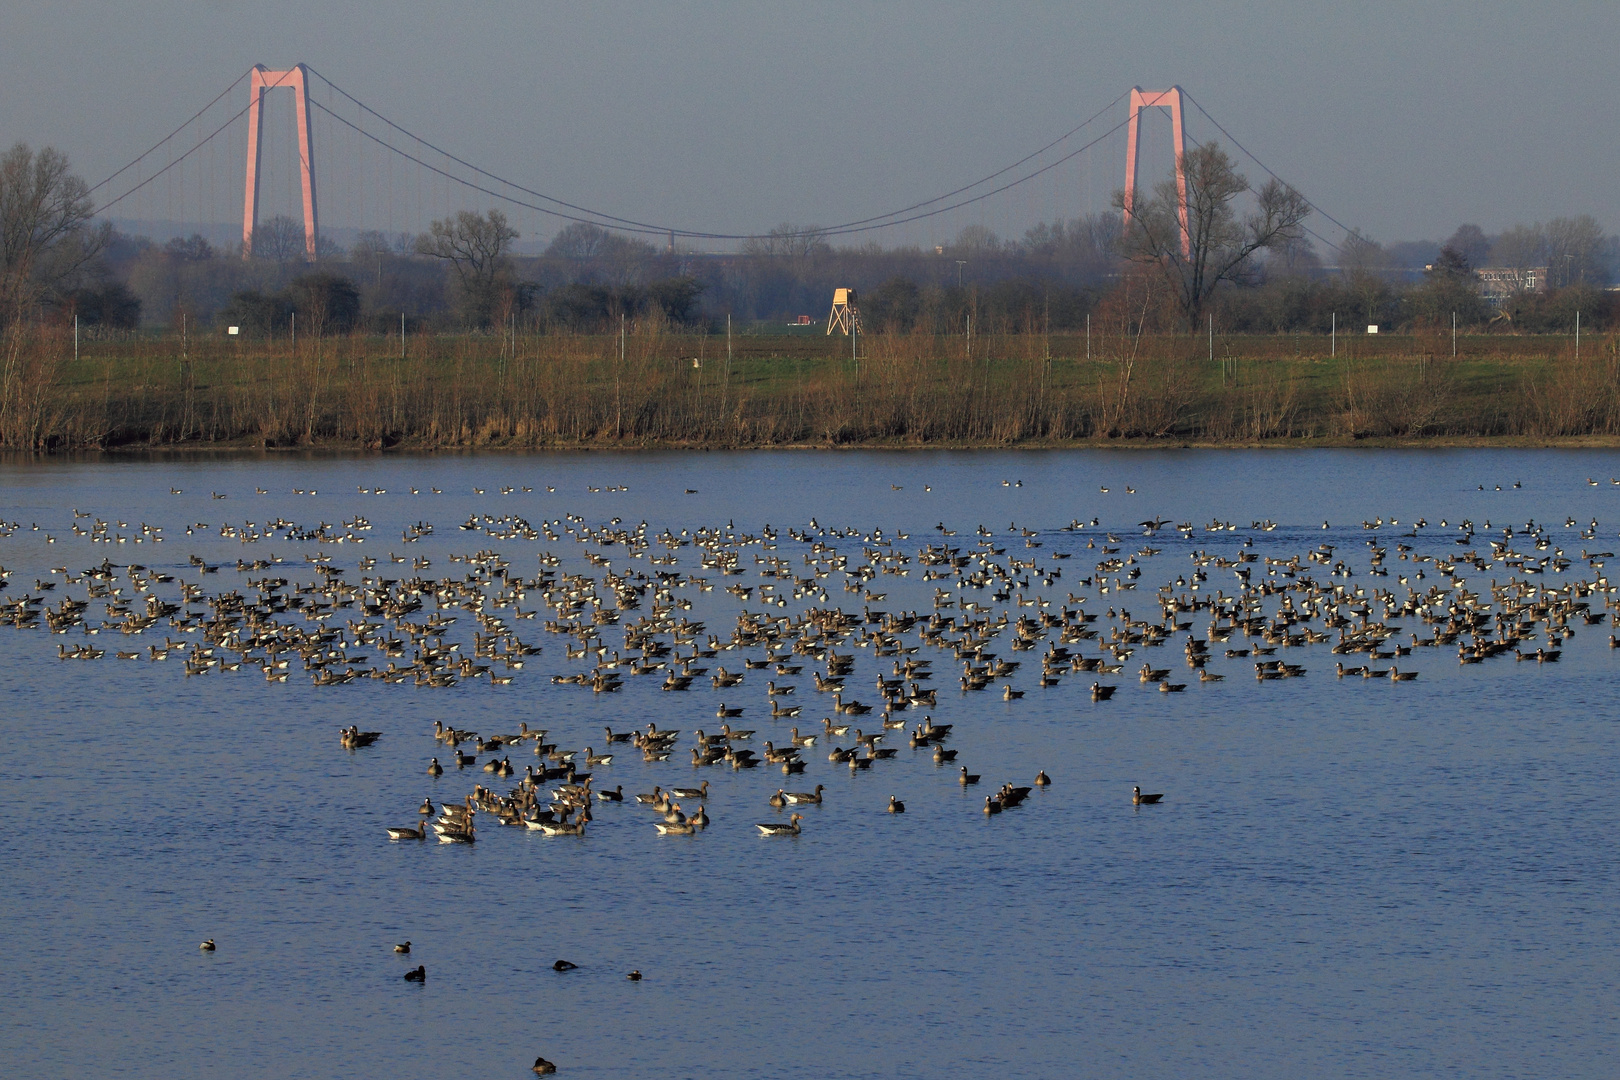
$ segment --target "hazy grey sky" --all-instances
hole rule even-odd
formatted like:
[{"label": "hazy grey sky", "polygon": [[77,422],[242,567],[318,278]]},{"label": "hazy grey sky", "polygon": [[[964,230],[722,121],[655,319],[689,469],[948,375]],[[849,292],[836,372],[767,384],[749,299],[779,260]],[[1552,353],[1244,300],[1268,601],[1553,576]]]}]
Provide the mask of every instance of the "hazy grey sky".
[{"label": "hazy grey sky", "polygon": [[[93,183],[171,130],[254,62],[280,68],[303,60],[397,121],[490,169],[559,196],[628,216],[726,232],[762,230],[782,221],[829,223],[886,211],[979,178],[1063,133],[1130,87],[1184,86],[1237,138],[1339,220],[1384,240],[1443,237],[1464,220],[1492,229],[1586,211],[1618,230],[1620,3],[1610,2],[1316,2],[976,3],[544,3],[523,1],[344,3],[155,0],[34,4],[11,0],[0,43],[0,138],[58,145]],[[1099,207],[1122,179],[1123,139],[1108,150],[982,212],[993,227]],[[948,232],[980,217],[975,210],[930,226]]]}]

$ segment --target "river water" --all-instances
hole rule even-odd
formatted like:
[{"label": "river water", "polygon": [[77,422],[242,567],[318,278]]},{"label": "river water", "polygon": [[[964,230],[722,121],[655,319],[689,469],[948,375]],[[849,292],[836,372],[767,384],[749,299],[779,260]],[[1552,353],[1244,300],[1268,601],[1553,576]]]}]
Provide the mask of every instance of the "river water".
[{"label": "river water", "polygon": [[[615,1077],[1610,1076],[1619,1035],[1620,745],[1610,627],[1574,623],[1560,662],[1459,664],[1453,648],[1416,648],[1397,662],[1419,680],[1335,679],[1329,643],[1278,650],[1306,676],[1272,682],[1211,641],[1213,683],[1191,679],[1178,642],[1136,650],[1110,702],[1092,702],[1089,674],[1038,687],[1039,652],[985,693],[960,692],[956,657],[925,644],[951,746],[985,783],[969,789],[894,732],[898,756],[861,773],[830,763],[819,738],[803,776],[689,764],[692,729],[718,729],[717,704],[741,705],[755,743],[831,714],[809,679],[751,670],[741,687],[662,693],[659,676],[627,676],[620,694],[552,684],[550,675],[581,670],[533,592],[518,636],[543,648],[504,686],[473,678],[444,689],[370,679],[319,687],[296,663],[282,684],[249,667],[185,677],[180,654],[151,663],[146,647],[182,635],[163,623],[135,636],[0,627],[4,791],[1,1051],[9,1077],[519,1077],[542,1054],[568,1075]],[[52,569],[139,564],[215,592],[271,574],[312,582],[318,553],[354,582],[371,556],[380,575],[463,578],[469,567],[449,557],[490,548],[528,577],[548,550],[566,573],[602,575],[584,553],[608,556],[615,572],[699,574],[715,588],[675,587],[707,632],[727,638],[741,608],[794,616],[808,604],[932,612],[936,587],[1016,616],[1037,611],[924,577],[917,550],[943,540],[971,552],[984,524],[1008,555],[1063,569],[1063,578],[1012,590],[1063,607],[1157,619],[1156,587],[1193,574],[1192,552],[1290,557],[1330,542],[1353,578],[1306,562],[1316,581],[1406,593],[1450,580],[1396,552],[1456,557],[1459,521],[1475,524],[1474,551],[1534,520],[1573,565],[1531,579],[1548,588],[1604,575],[1580,554],[1620,550],[1620,456],[1598,451],[743,453],[214,460],[0,465],[4,601],[85,595]],[[538,726],[569,750],[650,722],[687,732],[671,761],[650,764],[623,744],[593,782],[632,793],[710,780],[710,828],[696,836],[660,837],[645,806],[599,803],[584,838],[481,825],[477,845],[388,842],[384,827],[414,823],[421,799],[457,801],[490,776],[476,769],[428,777],[434,720],[488,734]],[[778,529],[777,548],[741,547],[742,576],[702,570],[691,546],[669,567],[573,538],[518,540],[457,528],[473,514],[602,527]],[[829,575],[828,599],[738,600],[723,584],[759,585],[757,557],[785,557],[802,576],[809,522],[853,535],[820,538],[858,566],[875,528],[912,559],[909,575],[878,575],[866,600]],[[753,823],[783,820],[768,795],[826,785],[797,838],[764,838]],[[363,538],[357,545],[220,535],[278,518]],[[1136,590],[1100,592],[1102,547],[1143,548]],[[869,702],[894,661],[853,644],[849,694]],[[1042,768],[1054,781],[1015,810],[986,818],[982,798],[1004,780],[1027,786]],[[796,683],[800,720],[772,720],[766,680]],[[1458,569],[1484,599],[1519,568]],[[1163,694],[1134,675],[1144,658],[1190,686]],[[343,751],[336,731],[348,723],[384,734],[374,747]],[[1158,515],[1195,528],[1145,539],[1136,523]],[[1233,569],[1210,567],[1200,595],[1237,590]],[[1368,577],[1369,539],[1387,548],[1390,577]],[[1131,785],[1167,795],[1160,806],[1133,807]],[[107,650],[100,660],[57,659],[81,644]],[[701,662],[739,670],[746,648]],[[273,570],[238,572],[237,560],[278,559]],[[101,519],[111,544],[73,534]],[[471,613],[446,606],[469,644]],[[434,533],[406,545],[402,531],[420,522]],[[191,555],[222,568],[199,577]]]}]

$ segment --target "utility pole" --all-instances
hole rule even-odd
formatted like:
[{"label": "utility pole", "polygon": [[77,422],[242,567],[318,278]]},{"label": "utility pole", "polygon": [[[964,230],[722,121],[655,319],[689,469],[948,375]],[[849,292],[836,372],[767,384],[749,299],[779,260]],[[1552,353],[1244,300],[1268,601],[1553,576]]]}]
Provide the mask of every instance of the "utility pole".
[{"label": "utility pole", "polygon": [[1091,333],[1091,315],[1088,311],[1086,318],[1086,356],[1088,363],[1092,358]]},{"label": "utility pole", "polygon": [[296,347],[296,311],[291,312],[291,328],[290,341],[291,347],[295,353]]},{"label": "utility pole", "polygon": [[963,268],[965,265],[966,260],[956,260],[956,264],[958,267],[958,273],[959,279],[958,284],[960,289],[963,285]]},{"label": "utility pole", "polygon": [[1578,363],[1580,356],[1580,312],[1577,308],[1575,315],[1575,359]]},{"label": "utility pole", "polygon": [[1213,316],[1211,312],[1208,317],[1208,353],[1209,359],[1212,363],[1213,357]]},{"label": "utility pole", "polygon": [[400,317],[401,352],[400,358],[403,362],[406,358],[406,315],[402,310]]},{"label": "utility pole", "polygon": [[75,361],[77,363],[79,359],[79,317],[77,312],[75,312],[74,321],[74,339]]},{"label": "utility pole", "polygon": [[1330,357],[1336,357],[1336,312],[1331,314],[1330,331]]}]

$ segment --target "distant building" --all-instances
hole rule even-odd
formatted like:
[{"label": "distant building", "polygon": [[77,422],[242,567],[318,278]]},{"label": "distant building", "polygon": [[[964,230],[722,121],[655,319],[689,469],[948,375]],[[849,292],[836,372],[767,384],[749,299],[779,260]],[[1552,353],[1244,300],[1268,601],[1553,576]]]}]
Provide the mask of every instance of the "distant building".
[{"label": "distant building", "polygon": [[1482,267],[1473,271],[1479,282],[1482,297],[1492,303],[1498,304],[1516,295],[1527,293],[1538,293],[1546,291],[1548,279],[1548,266],[1533,267]]}]

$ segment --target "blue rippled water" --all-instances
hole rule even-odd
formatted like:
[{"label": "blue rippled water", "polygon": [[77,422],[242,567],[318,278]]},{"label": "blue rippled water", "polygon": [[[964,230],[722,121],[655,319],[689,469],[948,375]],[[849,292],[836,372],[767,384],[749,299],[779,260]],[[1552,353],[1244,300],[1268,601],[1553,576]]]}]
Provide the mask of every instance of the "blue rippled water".
[{"label": "blue rippled water", "polygon": [[[982,796],[917,750],[854,775],[815,747],[805,776],[693,766],[621,753],[596,778],[631,793],[710,779],[712,827],[696,837],[659,837],[645,807],[600,804],[583,839],[484,825],[476,846],[389,843],[383,827],[414,822],[420,799],[460,800],[484,772],[426,776],[434,720],[487,733],[539,726],[565,747],[600,746],[603,726],[717,727],[716,702],[745,706],[739,724],[783,741],[758,670],[734,690],[661,693],[658,677],[627,677],[619,695],[550,684],[550,674],[579,670],[540,616],[517,633],[544,648],[507,686],[313,685],[303,671],[279,685],[248,669],[184,678],[180,662],[117,661],[112,650],[161,643],[167,626],[133,637],[0,628],[4,913],[0,1048],[10,1077],[519,1077],[540,1053],[567,1075],[696,1077],[1605,1076],[1619,1035],[1620,749],[1610,628],[1577,625],[1559,664],[1458,664],[1452,649],[1413,649],[1414,683],[1335,678],[1328,644],[1284,650],[1306,677],[1258,683],[1248,660],[1212,659],[1228,679],[1162,695],[1133,676],[1142,658],[1186,676],[1178,645],[1137,651],[1112,702],[1092,703],[1085,675],[1042,689],[1031,661],[1011,679],[1024,698],[958,691],[955,657],[929,647],[952,747],[989,784],[1054,779],[1020,808],[986,820]],[[1024,594],[1157,618],[1152,590],[1192,571],[1191,551],[1289,556],[1331,542],[1367,588],[1406,588],[1365,574],[1369,538],[1394,555],[1400,532],[1425,517],[1413,554],[1454,555],[1457,522],[1500,528],[1541,522],[1574,564],[1533,584],[1552,587],[1605,574],[1578,556],[1620,545],[1620,457],[1610,452],[1174,451],[1159,453],[741,453],[63,463],[0,466],[0,516],[21,526],[0,541],[10,603],[60,567],[137,563],[195,582],[191,554],[224,566],[208,589],[246,588],[235,561],[281,557],[283,577],[311,581],[317,549],[355,581],[360,557],[430,557],[429,577],[464,575],[448,556],[490,548],[531,577],[544,550],[587,575],[586,549],[647,573],[620,548],[500,539],[456,528],[472,513],[691,528],[780,529],[777,554],[807,574],[788,527],[880,528],[911,556],[945,524],[965,550],[982,522],[1017,557],[1070,551],[1062,580]],[[221,524],[344,522],[369,518],[364,544],[241,543],[219,534]],[[1084,587],[1109,529],[1127,554],[1151,543],[1136,593]],[[682,614],[727,637],[742,606],[686,547],[673,568],[717,583]],[[796,839],[761,838],[773,790],[827,786]],[[936,585],[912,574],[875,578],[883,609],[931,611]],[[852,694],[867,701],[892,661],[853,646]],[[807,670],[796,682],[806,728],[830,712]],[[1134,523],[1157,514],[1198,528],[1145,541]],[[93,544],[69,530],[100,518],[127,543]],[[1501,563],[1463,573],[1476,593],[1515,574]],[[340,750],[338,727],[383,731],[376,747]],[[97,661],[59,661],[62,643],[108,649]],[[1135,784],[1168,794],[1159,807],[1132,807]],[[1204,590],[1234,592],[1232,571],[1212,569]],[[163,544],[133,544],[142,523],[165,528]],[[828,603],[862,606],[832,575]],[[400,531],[419,521],[436,531],[407,547]],[[1042,549],[1026,549],[1013,526],[1039,530]],[[861,539],[827,541],[860,563]],[[428,969],[424,986],[400,978],[415,963]]]}]

